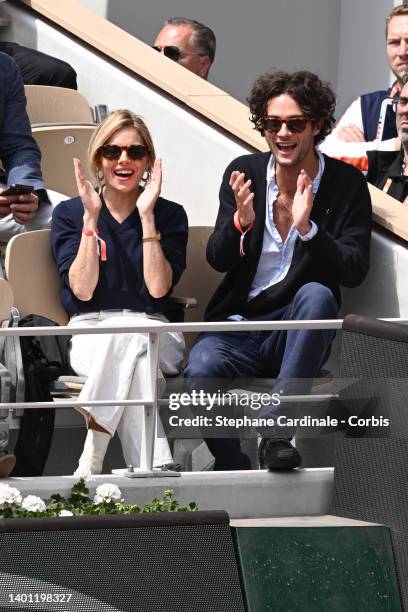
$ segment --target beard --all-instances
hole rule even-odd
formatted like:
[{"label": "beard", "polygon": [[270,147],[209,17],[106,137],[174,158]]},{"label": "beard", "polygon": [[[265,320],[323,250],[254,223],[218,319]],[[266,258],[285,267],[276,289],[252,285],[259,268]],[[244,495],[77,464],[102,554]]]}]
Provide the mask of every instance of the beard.
[{"label": "beard", "polygon": [[398,136],[400,140],[401,144],[402,147],[407,148],[408,148],[408,128],[398,128]]}]

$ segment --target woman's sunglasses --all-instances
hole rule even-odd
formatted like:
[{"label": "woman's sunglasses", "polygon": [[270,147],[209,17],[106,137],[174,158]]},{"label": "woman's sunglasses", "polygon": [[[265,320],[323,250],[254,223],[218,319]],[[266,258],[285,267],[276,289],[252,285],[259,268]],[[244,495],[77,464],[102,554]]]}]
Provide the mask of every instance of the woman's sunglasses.
[{"label": "woman's sunglasses", "polygon": [[123,151],[126,151],[129,158],[133,160],[140,160],[144,158],[147,154],[148,150],[146,146],[142,145],[119,146],[117,145],[106,144],[99,147],[99,151],[104,158],[110,160],[115,160],[119,159]]},{"label": "woman's sunglasses", "polygon": [[264,131],[270,132],[277,133],[279,132],[283,124],[285,124],[289,132],[294,133],[302,133],[305,129],[307,125],[311,120],[307,118],[294,118],[286,120],[282,120],[277,118],[272,118],[268,116],[262,116],[259,120],[259,127]]}]

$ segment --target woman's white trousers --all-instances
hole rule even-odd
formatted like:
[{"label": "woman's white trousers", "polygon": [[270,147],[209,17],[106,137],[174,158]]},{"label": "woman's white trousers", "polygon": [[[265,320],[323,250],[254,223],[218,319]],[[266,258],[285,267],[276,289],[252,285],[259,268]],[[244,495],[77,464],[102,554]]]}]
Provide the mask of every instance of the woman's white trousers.
[{"label": "woman's white trousers", "polygon": [[[128,399],[144,397],[148,377],[147,346],[147,333],[126,333],[93,335],[92,334],[76,335],[72,337],[70,357],[72,367],[78,375],[87,376],[87,380],[79,396],[83,409],[94,418],[96,422],[113,436],[116,430],[121,441],[124,458],[127,465],[139,466],[144,416],[143,406],[86,406],[86,400]],[[159,378],[163,378],[163,374],[177,374],[181,368],[184,350],[184,339],[180,332],[166,332],[160,334],[159,365]],[[94,326],[101,327],[127,324],[134,325],[137,320],[146,320],[147,314],[124,311],[101,311],[78,315],[71,318],[69,325],[75,327]],[[155,467],[172,462],[172,457],[159,415],[158,415],[153,464]],[[153,317],[165,321],[164,317]]]}]

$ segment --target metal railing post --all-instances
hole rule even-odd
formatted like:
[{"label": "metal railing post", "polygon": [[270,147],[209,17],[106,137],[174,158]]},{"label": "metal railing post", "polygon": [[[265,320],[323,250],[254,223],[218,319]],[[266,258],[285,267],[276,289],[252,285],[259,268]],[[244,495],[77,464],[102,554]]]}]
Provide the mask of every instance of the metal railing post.
[{"label": "metal railing post", "polygon": [[159,349],[159,334],[156,332],[148,332],[147,360],[148,364],[148,373],[146,382],[148,387],[148,397],[151,401],[146,402],[144,406],[144,420],[142,438],[140,462],[140,470],[152,471],[153,467],[155,434],[157,423],[157,383],[158,371]]}]

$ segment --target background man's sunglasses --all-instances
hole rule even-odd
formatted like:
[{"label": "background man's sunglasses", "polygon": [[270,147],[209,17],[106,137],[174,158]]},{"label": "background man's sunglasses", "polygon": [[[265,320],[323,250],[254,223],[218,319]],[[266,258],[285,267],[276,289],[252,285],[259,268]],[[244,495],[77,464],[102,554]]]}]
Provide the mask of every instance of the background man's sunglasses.
[{"label": "background man's sunglasses", "polygon": [[141,160],[146,156],[147,152],[147,148],[143,145],[138,145],[122,146],[106,144],[100,147],[99,150],[102,156],[109,160],[114,160],[119,159],[123,151],[126,151],[129,158],[133,160]]},{"label": "background man's sunglasses", "polygon": [[293,133],[302,133],[305,129],[307,125],[311,120],[307,118],[295,118],[286,120],[282,120],[277,118],[272,118],[268,116],[264,116],[260,117],[259,124],[261,129],[268,132],[278,133],[280,130],[283,124],[286,124],[287,130]]},{"label": "background man's sunglasses", "polygon": [[174,61],[178,61],[182,54],[181,50],[176,46],[165,46],[163,47],[153,46],[153,50],[154,49],[159,52],[163,52],[164,55],[170,59]]},{"label": "background man's sunglasses", "polygon": [[197,55],[202,57],[206,54],[195,52],[191,52],[183,51],[176,46],[165,46],[161,47],[157,46],[153,46],[152,48],[159,52],[163,52],[165,56],[174,61],[178,61],[182,57],[190,55]]}]

